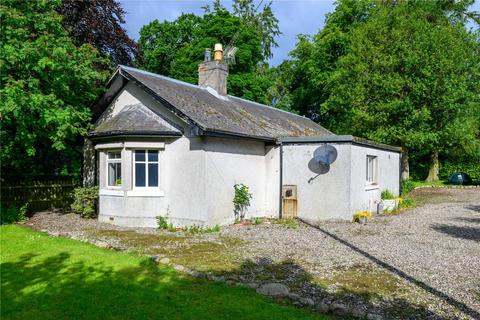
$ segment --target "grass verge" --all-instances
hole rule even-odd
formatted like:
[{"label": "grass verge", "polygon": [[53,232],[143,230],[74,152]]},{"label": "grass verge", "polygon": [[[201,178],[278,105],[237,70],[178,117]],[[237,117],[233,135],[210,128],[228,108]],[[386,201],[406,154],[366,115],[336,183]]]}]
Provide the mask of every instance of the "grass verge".
[{"label": "grass verge", "polygon": [[203,280],[196,280],[178,273],[169,267],[157,266],[147,258],[131,254],[106,250],[78,241],[57,237],[52,237],[14,225],[0,226],[1,256],[1,319],[8,319],[328,319],[323,316],[289,306],[277,304],[267,298],[257,295],[252,289],[228,286]]}]

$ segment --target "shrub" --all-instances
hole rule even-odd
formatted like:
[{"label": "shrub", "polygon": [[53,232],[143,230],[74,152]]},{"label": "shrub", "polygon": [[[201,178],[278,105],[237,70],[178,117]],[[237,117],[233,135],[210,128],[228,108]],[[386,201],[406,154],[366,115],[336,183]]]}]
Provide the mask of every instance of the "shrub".
[{"label": "shrub", "polygon": [[243,184],[236,184],[234,185],[235,193],[233,202],[234,204],[235,218],[238,219],[243,220],[244,218],[246,209],[250,206],[250,199],[252,198],[252,194],[249,192],[249,188]]},{"label": "shrub", "polygon": [[1,207],[0,209],[0,223],[3,224],[9,224],[22,221],[25,220],[28,203],[19,208],[15,207],[12,207],[7,208]]},{"label": "shrub", "polygon": [[80,187],[73,190],[74,197],[74,201],[71,207],[74,212],[81,215],[81,217],[86,218],[91,218],[95,217],[97,213],[96,211],[98,200],[98,187]]},{"label": "shrub", "polygon": [[475,181],[480,181],[480,162],[462,163],[454,163],[446,161],[441,163],[439,173],[439,177],[442,179],[447,180],[453,173],[458,172],[462,172],[466,173]]},{"label": "shrub", "polygon": [[174,224],[168,222],[168,214],[165,216],[157,216],[157,221],[158,229],[161,229],[171,231],[175,231],[178,229],[172,225]]},{"label": "shrub", "polygon": [[395,198],[395,197],[391,191],[387,189],[386,189],[381,192],[381,199],[386,200],[390,200]]},{"label": "shrub", "polygon": [[412,191],[415,187],[416,186],[414,181],[410,179],[409,179],[401,182],[401,195],[403,196],[407,194]]},{"label": "shrub", "polygon": [[258,225],[262,223],[263,221],[264,220],[260,217],[255,217],[253,220],[254,225]]}]

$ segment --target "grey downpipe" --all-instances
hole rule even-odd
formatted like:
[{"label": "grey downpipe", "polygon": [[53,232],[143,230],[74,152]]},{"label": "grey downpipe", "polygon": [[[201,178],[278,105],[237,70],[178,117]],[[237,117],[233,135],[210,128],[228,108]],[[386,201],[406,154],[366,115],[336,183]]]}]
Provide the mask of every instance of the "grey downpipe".
[{"label": "grey downpipe", "polygon": [[283,177],[283,145],[284,144],[280,143],[280,155],[279,160],[280,158],[279,179],[280,183],[279,184],[279,219],[283,218],[282,217],[283,205],[282,193]]}]

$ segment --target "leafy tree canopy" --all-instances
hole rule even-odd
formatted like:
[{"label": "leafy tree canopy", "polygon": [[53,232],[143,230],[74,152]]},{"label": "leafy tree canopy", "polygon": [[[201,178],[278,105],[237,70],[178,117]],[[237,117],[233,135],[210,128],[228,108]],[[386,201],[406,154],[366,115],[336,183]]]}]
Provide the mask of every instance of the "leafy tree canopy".
[{"label": "leafy tree canopy", "polygon": [[101,92],[108,75],[105,66],[109,62],[99,56],[98,52],[90,45],[75,46],[62,24],[62,17],[55,11],[61,3],[57,1],[27,1],[5,0],[0,5],[0,23],[3,29],[1,34],[0,67],[1,80],[0,91],[0,113],[2,122],[0,136],[2,143],[1,161],[3,174],[14,175],[69,173],[79,170],[81,157],[79,136],[86,133],[91,116],[89,107]]},{"label": "leafy tree canopy", "polygon": [[64,16],[63,23],[65,27],[69,30],[74,42],[77,46],[88,43],[104,54],[110,56],[114,64],[119,64],[130,65],[134,57],[138,55],[137,44],[131,39],[130,39],[122,25],[125,23],[124,18],[125,12],[119,3],[114,0],[90,0],[86,1],[70,0],[63,0],[57,10],[60,14]]},{"label": "leafy tree canopy", "polygon": [[139,67],[174,78],[196,84],[198,80],[197,72],[199,63],[203,60],[205,48],[212,48],[214,43],[230,44],[238,48],[235,58],[235,63],[229,66],[228,93],[259,102],[268,103],[266,93],[270,84],[267,77],[268,67],[265,62],[271,54],[271,47],[276,46],[274,38],[279,34],[277,22],[271,11],[270,5],[266,5],[262,11],[258,11],[251,0],[243,0],[234,2],[234,13],[230,12],[217,1],[213,2],[213,7],[207,6],[202,17],[191,14],[184,14],[174,21],[167,21],[161,22],[155,20],[143,27],[140,32],[139,46],[144,56],[143,62],[138,63]]},{"label": "leafy tree canopy", "polygon": [[416,157],[431,155],[431,179],[438,178],[438,155],[455,152],[463,152],[478,157],[478,147],[480,92],[480,57],[478,35],[466,29],[466,20],[476,19],[477,15],[467,11],[473,1],[363,1],[343,0],[338,2],[335,12],[327,16],[325,27],[312,39],[301,35],[295,49],[291,54],[293,59],[288,62],[290,75],[282,85],[291,93],[284,98],[291,103],[291,108],[320,122],[334,132],[354,134],[390,144],[400,145]]}]

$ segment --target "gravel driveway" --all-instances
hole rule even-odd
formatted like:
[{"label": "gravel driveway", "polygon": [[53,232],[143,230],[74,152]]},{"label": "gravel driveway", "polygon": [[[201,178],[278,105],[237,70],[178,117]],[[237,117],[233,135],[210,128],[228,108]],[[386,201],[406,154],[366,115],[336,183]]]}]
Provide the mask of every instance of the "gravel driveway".
[{"label": "gravel driveway", "polygon": [[[366,312],[373,312],[389,319],[480,319],[480,189],[449,189],[430,188],[416,190],[411,194],[424,205],[393,216],[381,216],[366,225],[328,222],[313,226],[302,223],[295,225],[285,225],[268,222],[257,225],[236,225],[223,228],[220,233],[194,236],[192,241],[203,241],[227,250],[211,252],[213,256],[232,255],[237,265],[235,271],[225,271],[226,276],[246,283],[271,281],[282,282],[288,285],[292,291],[315,300],[334,300]],[[125,230],[139,234],[162,234],[166,232],[150,229],[132,229],[115,227],[94,221],[49,214],[38,214],[26,223],[35,229],[101,244],[108,247],[109,240],[103,235],[100,241],[91,230]],[[239,239],[241,244],[230,247],[222,243],[226,239]],[[205,245],[200,253],[205,254]],[[194,251],[190,257],[197,256]],[[169,243],[176,240],[169,238]],[[128,248],[123,242],[123,249]],[[187,238],[182,238],[184,244]]]},{"label": "gravel driveway", "polygon": [[480,319],[480,189],[437,189],[429,188],[415,190],[412,194],[427,204],[396,215],[378,218],[373,222],[365,225],[346,223],[321,223],[317,229],[305,225],[297,229],[279,231],[274,227],[270,226],[230,229],[228,234],[251,240],[249,247],[254,255],[266,256],[275,261],[292,259],[307,269],[309,273],[324,279],[333,277],[345,270],[360,270],[360,277],[369,272],[384,271],[397,279],[399,290],[388,296],[384,303],[401,301],[403,306],[398,318],[472,318]]}]

